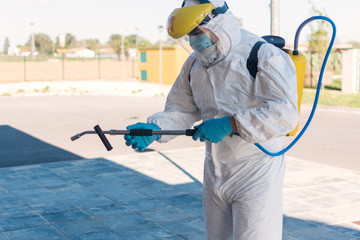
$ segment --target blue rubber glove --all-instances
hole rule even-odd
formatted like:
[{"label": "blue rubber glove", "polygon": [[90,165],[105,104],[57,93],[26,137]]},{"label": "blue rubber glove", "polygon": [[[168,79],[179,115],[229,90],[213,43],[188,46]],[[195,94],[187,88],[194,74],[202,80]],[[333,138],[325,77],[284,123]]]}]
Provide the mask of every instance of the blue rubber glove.
[{"label": "blue rubber glove", "polygon": [[[132,136],[128,134],[125,134],[124,137],[127,146],[132,146],[133,149],[137,149],[141,152],[155,140],[161,139],[161,135],[145,136]],[[152,124],[142,123],[138,123],[131,125],[127,126],[127,130],[134,129],[147,129],[160,130],[160,129],[156,124],[150,123]]]},{"label": "blue rubber glove", "polygon": [[207,120],[202,123],[201,124],[194,127],[196,131],[193,136],[193,139],[196,140],[200,139],[201,142],[208,141],[210,141],[214,143],[217,143],[221,141],[229,134],[234,132],[234,131],[231,124],[230,118],[229,116],[221,118]]}]

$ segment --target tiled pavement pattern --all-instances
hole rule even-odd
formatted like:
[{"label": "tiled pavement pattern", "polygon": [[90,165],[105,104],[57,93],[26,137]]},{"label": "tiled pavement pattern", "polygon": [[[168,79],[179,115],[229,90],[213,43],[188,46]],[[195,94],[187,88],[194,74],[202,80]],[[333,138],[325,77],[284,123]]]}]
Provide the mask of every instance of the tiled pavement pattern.
[{"label": "tiled pavement pattern", "polygon": [[[0,168],[0,239],[77,239],[129,239],[133,240],[154,239],[204,239],[205,232],[202,214],[201,185],[204,148],[192,148],[188,149],[165,151],[161,153],[155,151],[114,157],[110,159],[91,159],[4,168]],[[360,221],[360,174],[354,172],[287,157],[287,171],[284,190],[284,239],[290,240],[303,239],[309,240],[322,239],[352,240],[360,239],[360,226],[351,222]]]}]

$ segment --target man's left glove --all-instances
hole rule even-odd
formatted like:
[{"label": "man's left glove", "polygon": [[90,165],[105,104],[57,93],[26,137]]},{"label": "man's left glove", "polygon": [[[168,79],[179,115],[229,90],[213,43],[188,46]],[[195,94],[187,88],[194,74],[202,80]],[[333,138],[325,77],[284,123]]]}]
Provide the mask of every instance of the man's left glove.
[{"label": "man's left glove", "polygon": [[196,140],[200,139],[201,142],[208,141],[210,141],[214,143],[217,143],[221,141],[229,134],[234,132],[229,116],[221,118],[207,120],[202,123],[201,124],[194,127],[196,131],[193,136],[193,139]]},{"label": "man's left glove", "polygon": [[[141,152],[155,140],[161,139],[161,135],[145,136],[132,136],[128,134],[125,134],[124,137],[127,146],[132,146],[133,149],[137,149]],[[147,129],[160,130],[160,129],[156,124],[150,123],[152,124],[142,123],[138,123],[131,125],[127,126],[127,130],[134,129]]]}]

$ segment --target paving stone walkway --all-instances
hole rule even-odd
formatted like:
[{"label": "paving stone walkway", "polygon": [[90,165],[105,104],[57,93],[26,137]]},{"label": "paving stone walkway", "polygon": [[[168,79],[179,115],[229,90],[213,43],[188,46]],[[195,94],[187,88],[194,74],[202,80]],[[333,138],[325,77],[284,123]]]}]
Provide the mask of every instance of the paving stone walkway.
[{"label": "paving stone walkway", "polygon": [[[100,158],[69,161],[14,167],[0,168],[0,239],[75,239],[128,239],[132,240],[159,239],[204,239],[205,233],[202,212],[202,169],[204,148],[179,149],[160,152],[150,152],[112,157],[107,159]],[[341,239],[348,240],[360,239],[360,226],[354,223],[360,220],[360,174],[354,172],[287,157],[287,172],[284,190],[284,239],[289,240]]]}]

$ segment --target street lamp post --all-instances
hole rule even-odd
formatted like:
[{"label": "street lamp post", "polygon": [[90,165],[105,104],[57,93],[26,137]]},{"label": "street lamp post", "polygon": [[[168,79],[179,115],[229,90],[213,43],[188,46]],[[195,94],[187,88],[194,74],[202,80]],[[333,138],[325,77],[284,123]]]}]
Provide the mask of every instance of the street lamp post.
[{"label": "street lamp post", "polygon": [[138,41],[139,29],[137,26],[135,30],[136,31],[135,35],[136,33],[135,40],[135,45],[137,49],[138,47]]},{"label": "street lamp post", "polygon": [[31,37],[32,35],[31,40],[31,53],[33,59],[35,56],[35,37],[34,30],[33,28],[34,24],[32,21],[30,24],[32,27],[32,32]]},{"label": "street lamp post", "polygon": [[159,36],[160,34],[159,43],[159,81],[161,87],[162,84],[162,79],[163,75],[162,64],[163,66],[162,61],[162,33],[164,28],[161,24],[158,28],[159,30]]},{"label": "street lamp post", "polygon": [[280,36],[280,0],[271,0],[271,5],[270,3],[271,11],[271,24],[270,28],[271,34],[272,35]]},{"label": "street lamp post", "polygon": [[122,70],[122,80],[125,81],[125,56],[124,51],[125,53],[124,45],[124,41],[125,39],[124,35],[126,31],[124,28],[121,32],[122,32],[121,37],[121,54]]},{"label": "street lamp post", "polygon": [[139,56],[138,58],[139,53],[138,42],[139,29],[137,26],[135,29],[136,33],[135,31],[135,49],[136,47],[135,57],[133,59],[133,77],[137,79],[138,77],[138,73],[136,72],[139,72],[135,70],[135,66],[138,66],[136,65],[138,61]]}]

